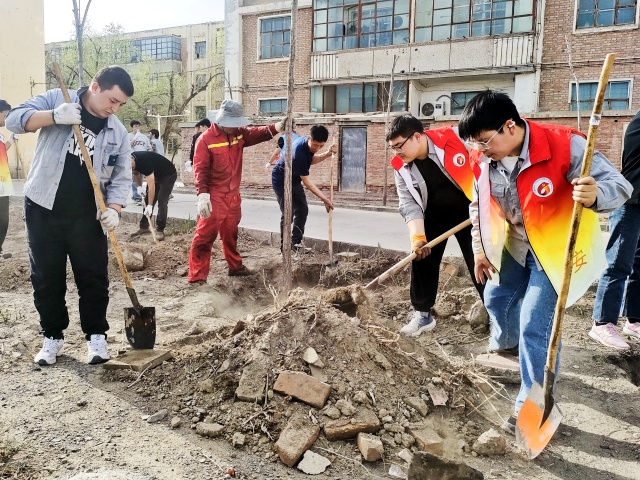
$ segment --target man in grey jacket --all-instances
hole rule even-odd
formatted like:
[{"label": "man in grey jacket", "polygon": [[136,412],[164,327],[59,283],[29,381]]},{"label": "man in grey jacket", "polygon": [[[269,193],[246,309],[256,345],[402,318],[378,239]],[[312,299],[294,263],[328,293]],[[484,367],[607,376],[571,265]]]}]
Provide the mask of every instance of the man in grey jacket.
[{"label": "man in grey jacket", "polygon": [[[70,261],[79,295],[79,317],[88,345],[88,364],[103,363],[110,358],[107,350],[106,333],[109,328],[106,315],[109,297],[107,232],[118,226],[121,208],[125,205],[131,179],[130,150],[126,129],[115,115],[135,91],[129,74],[121,67],[109,66],[99,71],[92,80],[90,86],[69,92],[72,103],[66,103],[60,89],[54,89],[35,97],[12,109],[6,117],[6,127],[15,133],[40,131],[33,161],[24,189],[25,201],[24,211],[35,305],[39,313],[44,342],[34,361],[41,365],[53,365],[64,346],[64,330],[69,326],[69,317],[65,300],[67,256]],[[93,169],[108,208],[102,214],[97,208],[92,185],[72,128],[74,124],[79,125],[93,163]]]}]

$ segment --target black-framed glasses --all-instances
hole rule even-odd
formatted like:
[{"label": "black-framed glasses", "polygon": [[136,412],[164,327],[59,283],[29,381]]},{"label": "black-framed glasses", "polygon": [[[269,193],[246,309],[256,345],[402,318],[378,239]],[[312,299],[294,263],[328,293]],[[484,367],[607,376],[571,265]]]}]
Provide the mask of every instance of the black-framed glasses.
[{"label": "black-framed glasses", "polygon": [[407,138],[400,144],[398,145],[387,145],[388,150],[389,149],[397,152],[402,150],[403,146],[405,145],[408,140],[412,138],[412,136],[411,136]]},{"label": "black-framed glasses", "polygon": [[489,144],[503,129],[507,122],[505,122],[488,140],[484,142],[478,141],[466,140],[465,143],[470,149],[475,150],[482,152],[486,151],[490,148]]}]

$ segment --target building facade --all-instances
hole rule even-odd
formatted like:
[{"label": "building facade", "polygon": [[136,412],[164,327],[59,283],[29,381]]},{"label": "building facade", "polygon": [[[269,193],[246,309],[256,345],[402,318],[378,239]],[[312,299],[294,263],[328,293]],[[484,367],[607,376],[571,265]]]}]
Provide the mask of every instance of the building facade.
[{"label": "building facade", "polygon": [[[122,33],[111,47],[120,50],[120,58],[116,58],[114,62],[121,65],[133,75],[139,70],[147,76],[152,84],[160,78],[175,75],[180,77],[188,89],[205,85],[210,76],[214,76],[205,89],[190,100],[180,121],[196,121],[204,118],[209,110],[218,108],[224,96],[224,22],[206,22],[208,23],[163,28],[136,32]],[[149,118],[135,118],[161,131],[166,117],[160,106],[153,103],[154,101],[163,102],[157,99],[143,99]],[[52,61],[61,56],[68,49],[75,49],[75,40],[62,42],[53,42],[45,45],[47,61]],[[176,134],[169,138],[168,151],[172,152],[180,146],[180,136]],[[50,75],[47,80],[54,86],[56,81]],[[131,118],[122,118],[127,125]],[[85,60],[88,52],[85,48]]]},{"label": "building facade", "polygon": [[[408,112],[421,119],[426,128],[456,123],[466,102],[478,92],[488,87],[504,91],[512,98],[523,116],[544,122],[578,126],[578,104],[581,108],[581,130],[586,132],[597,81],[605,54],[614,50],[618,55],[608,89],[597,147],[619,166],[624,128],[639,107],[635,78],[640,76],[637,48],[639,41],[637,0],[560,0],[548,3],[542,0],[300,0],[295,43],[295,95],[293,109],[299,133],[305,133],[313,123],[325,123],[340,146],[334,182],[341,190],[359,192],[375,191],[393,183],[384,142],[386,112]],[[260,123],[283,114],[285,108],[290,46],[290,2],[271,2],[259,0],[228,0],[225,8],[225,62],[232,97],[243,102],[245,112]],[[243,175],[246,183],[266,186],[271,181],[262,168],[274,145],[262,145],[246,151]],[[319,185],[329,185],[328,161],[313,168]],[[393,71],[393,88],[389,91]]]},{"label": "building facade", "polygon": [[[0,31],[0,43],[2,50],[0,57],[0,98],[4,99],[14,106],[32,97],[45,91],[44,67],[45,63],[44,51],[42,47],[44,43],[44,13],[43,0],[3,0],[0,4],[0,17],[2,24]],[[8,153],[8,158],[12,177],[24,179],[34,155],[37,135],[33,134],[25,134],[18,137],[17,148],[11,148]],[[2,127],[1,132],[7,139],[10,133]],[[30,40],[25,42],[25,37]]]}]

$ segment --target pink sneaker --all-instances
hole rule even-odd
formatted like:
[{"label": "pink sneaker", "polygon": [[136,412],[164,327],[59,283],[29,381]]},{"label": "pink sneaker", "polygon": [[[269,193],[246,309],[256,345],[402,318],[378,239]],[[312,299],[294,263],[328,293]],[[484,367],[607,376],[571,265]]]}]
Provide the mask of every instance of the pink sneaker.
[{"label": "pink sneaker", "polygon": [[623,329],[623,333],[629,336],[633,337],[640,338],[640,322],[632,323],[628,321],[624,325]]},{"label": "pink sneaker", "polygon": [[[626,343],[619,334],[615,325],[611,323],[607,323],[599,326],[594,322],[593,326],[588,334],[591,338],[608,347],[620,350],[625,350],[630,348],[629,344]],[[636,327],[640,331],[640,326]],[[640,337],[640,332],[638,334]]]}]

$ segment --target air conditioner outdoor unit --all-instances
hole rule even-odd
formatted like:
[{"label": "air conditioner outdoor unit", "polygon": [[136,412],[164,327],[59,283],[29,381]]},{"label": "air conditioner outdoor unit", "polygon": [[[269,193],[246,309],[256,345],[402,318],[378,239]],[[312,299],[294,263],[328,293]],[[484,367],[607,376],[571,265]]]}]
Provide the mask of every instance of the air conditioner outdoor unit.
[{"label": "air conditioner outdoor unit", "polygon": [[420,108],[420,116],[425,117],[437,117],[441,116],[446,115],[446,107],[444,102],[441,101],[437,102],[425,102]]}]

